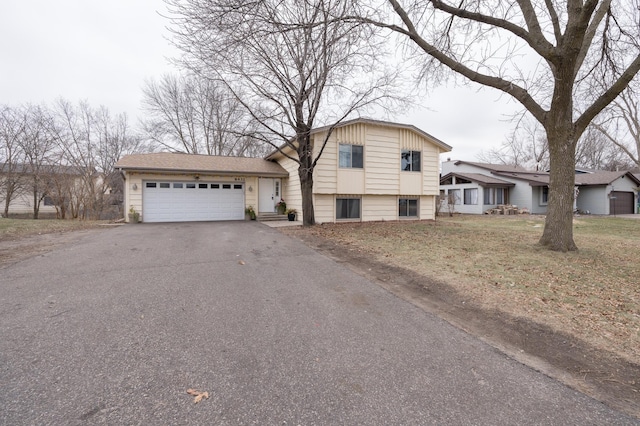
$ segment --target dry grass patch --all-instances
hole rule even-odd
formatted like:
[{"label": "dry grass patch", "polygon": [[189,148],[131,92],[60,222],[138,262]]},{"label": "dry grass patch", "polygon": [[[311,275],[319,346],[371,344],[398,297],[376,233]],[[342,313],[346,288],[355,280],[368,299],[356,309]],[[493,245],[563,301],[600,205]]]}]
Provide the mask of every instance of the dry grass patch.
[{"label": "dry grass patch", "polygon": [[103,221],[60,220],[46,219],[40,219],[36,220],[30,219],[16,219],[0,218],[0,241],[7,241],[34,235],[64,232],[94,228],[109,222]]},{"label": "dry grass patch", "polygon": [[640,363],[640,282],[638,254],[640,250],[640,221],[605,217],[581,217],[574,220],[574,236],[580,251],[572,253],[551,252],[538,246],[544,223],[542,218],[534,216],[501,217],[489,216],[458,216],[451,218],[439,218],[437,222],[404,222],[322,225],[302,232],[310,232],[374,255],[379,260],[410,269],[430,277],[446,281],[467,298],[484,307],[503,311],[513,315],[528,318],[574,335],[600,348],[611,350],[633,362]]}]

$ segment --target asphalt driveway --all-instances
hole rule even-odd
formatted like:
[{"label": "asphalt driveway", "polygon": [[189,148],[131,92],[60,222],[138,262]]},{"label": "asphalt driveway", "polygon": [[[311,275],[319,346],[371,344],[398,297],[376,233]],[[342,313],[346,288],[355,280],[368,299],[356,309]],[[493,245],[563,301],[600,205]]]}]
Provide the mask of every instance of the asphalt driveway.
[{"label": "asphalt driveway", "polygon": [[[254,222],[153,224],[124,226],[88,236],[77,242],[0,270],[0,425],[34,424],[402,424],[638,424],[638,420],[612,410],[602,404],[512,360],[486,344],[389,293],[346,268],[269,227]],[[197,404],[185,391],[190,388],[208,392],[210,397]]]}]

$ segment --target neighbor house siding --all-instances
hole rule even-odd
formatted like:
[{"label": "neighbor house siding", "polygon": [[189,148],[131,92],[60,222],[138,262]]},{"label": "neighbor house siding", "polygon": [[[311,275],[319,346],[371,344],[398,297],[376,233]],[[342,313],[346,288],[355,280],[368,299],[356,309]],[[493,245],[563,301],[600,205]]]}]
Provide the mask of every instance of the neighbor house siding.
[{"label": "neighbor house siding", "polygon": [[[547,205],[540,205],[540,187],[532,187],[528,182],[521,179],[514,179],[502,174],[497,177],[501,180],[515,184],[515,186],[507,187],[507,203],[516,206],[520,209],[526,209],[533,213],[543,214],[546,213]],[[476,182],[469,184],[442,185],[441,188],[445,190],[454,189],[460,189],[460,202],[456,206],[455,212],[480,214],[496,205],[484,205],[484,192],[486,189]],[[470,164],[461,163],[456,165],[454,161],[442,162],[442,176],[452,173],[477,173],[489,176],[495,176],[490,172],[483,168]],[[478,205],[464,205],[464,188],[474,188],[478,188]]]},{"label": "neighbor house siding", "polygon": [[540,206],[540,196],[539,194],[542,187],[533,187],[527,183],[519,182],[517,180],[509,179],[503,176],[499,178],[517,184],[513,187],[508,188],[508,203],[516,206],[520,209],[526,208],[532,213],[546,213],[546,206]]},{"label": "neighbor house siding", "polygon": [[606,186],[599,186],[595,187],[579,187],[579,194],[577,202],[577,210],[584,212],[588,212],[591,214],[598,214],[603,215],[608,214],[609,205],[609,201],[606,194]]},{"label": "neighbor house siding", "polygon": [[[28,191],[19,194],[14,198],[11,201],[9,209],[9,215],[33,215],[33,194]],[[55,206],[46,206],[42,199],[39,209],[39,214],[54,215],[56,214],[56,210]],[[0,198],[0,213],[4,211],[5,202],[5,198]]]},{"label": "neighbor house siding", "polygon": [[[544,187],[540,186],[532,187],[531,198],[530,203],[531,207],[529,211],[533,214],[546,214],[547,210],[547,205],[541,203],[542,197],[542,192]],[[520,207],[520,205],[517,206]],[[517,203],[512,203],[515,204]]]},{"label": "neighbor house siding", "polygon": [[588,186],[579,186],[579,193],[577,206],[578,210],[585,212],[588,211],[592,214],[607,215],[611,214],[609,194],[613,191],[631,192],[634,193],[634,200],[636,200],[637,191],[635,190],[636,186],[632,180],[626,177],[616,179],[611,185],[603,185],[587,187]]}]

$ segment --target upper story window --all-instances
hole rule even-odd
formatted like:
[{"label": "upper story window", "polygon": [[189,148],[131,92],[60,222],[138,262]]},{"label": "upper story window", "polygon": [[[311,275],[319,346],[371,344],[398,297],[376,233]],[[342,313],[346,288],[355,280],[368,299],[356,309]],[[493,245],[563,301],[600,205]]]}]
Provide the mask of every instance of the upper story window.
[{"label": "upper story window", "polygon": [[421,151],[402,150],[401,155],[401,170],[406,171],[421,171]]},{"label": "upper story window", "polygon": [[339,168],[363,168],[363,146],[359,145],[343,144],[339,144]]}]

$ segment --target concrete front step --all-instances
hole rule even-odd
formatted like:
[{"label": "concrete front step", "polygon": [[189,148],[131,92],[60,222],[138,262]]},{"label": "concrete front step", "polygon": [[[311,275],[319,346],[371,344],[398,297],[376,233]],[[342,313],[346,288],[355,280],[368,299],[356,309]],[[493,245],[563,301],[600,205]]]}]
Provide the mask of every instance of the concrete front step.
[{"label": "concrete front step", "polygon": [[274,213],[262,213],[257,216],[257,220],[260,221],[287,221],[289,216],[285,215],[281,215]]}]

